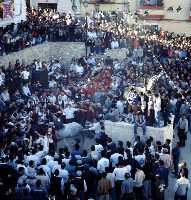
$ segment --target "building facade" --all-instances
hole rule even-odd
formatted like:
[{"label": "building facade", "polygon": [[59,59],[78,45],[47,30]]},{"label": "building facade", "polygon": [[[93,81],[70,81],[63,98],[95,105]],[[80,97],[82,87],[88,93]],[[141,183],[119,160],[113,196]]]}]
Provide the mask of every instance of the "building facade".
[{"label": "building facade", "polygon": [[[171,20],[191,20],[191,0],[30,0],[30,5],[35,8],[42,7],[48,7],[56,9],[60,12],[81,13],[87,12],[91,14],[94,10],[105,11],[112,11],[119,12],[117,11],[129,12],[127,11],[133,12],[137,12],[141,14],[145,20],[148,19],[153,19],[160,20],[164,19]],[[84,2],[87,2],[89,5],[85,6]]]},{"label": "building facade", "polygon": [[11,4],[3,9],[2,10],[2,14],[0,18],[0,27],[4,27],[12,23],[16,23],[15,24],[26,20],[26,0],[15,0],[13,1],[9,1]]}]

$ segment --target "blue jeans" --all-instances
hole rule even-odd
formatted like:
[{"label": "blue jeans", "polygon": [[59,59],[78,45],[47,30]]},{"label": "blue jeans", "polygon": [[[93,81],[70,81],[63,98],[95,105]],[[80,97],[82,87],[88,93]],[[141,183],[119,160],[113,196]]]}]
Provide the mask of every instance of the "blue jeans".
[{"label": "blue jeans", "polygon": [[110,196],[110,200],[116,200],[116,197],[115,188],[112,188],[111,191]]},{"label": "blue jeans", "polygon": [[151,196],[151,180],[145,180],[143,183],[144,195],[145,199],[148,200]]},{"label": "blue jeans", "polygon": [[[134,124],[134,135],[136,136],[137,135],[137,131],[138,125],[136,124]],[[143,132],[143,136],[145,136],[146,130],[146,126],[144,125],[142,126],[141,127]]]},{"label": "blue jeans", "polygon": [[159,127],[160,127],[160,111],[156,111],[158,112],[155,112],[155,118],[156,126]]},{"label": "blue jeans", "polygon": [[190,132],[191,134],[191,116],[189,114],[188,119],[188,132]]}]

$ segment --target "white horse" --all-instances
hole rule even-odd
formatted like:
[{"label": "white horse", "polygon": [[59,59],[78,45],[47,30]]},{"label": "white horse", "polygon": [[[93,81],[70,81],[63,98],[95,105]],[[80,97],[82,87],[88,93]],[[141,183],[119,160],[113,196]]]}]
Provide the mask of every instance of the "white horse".
[{"label": "white horse", "polygon": [[57,130],[56,133],[57,140],[62,140],[66,138],[78,136],[82,130],[84,128],[81,125],[75,122],[71,122],[73,123],[63,124],[63,127]]}]

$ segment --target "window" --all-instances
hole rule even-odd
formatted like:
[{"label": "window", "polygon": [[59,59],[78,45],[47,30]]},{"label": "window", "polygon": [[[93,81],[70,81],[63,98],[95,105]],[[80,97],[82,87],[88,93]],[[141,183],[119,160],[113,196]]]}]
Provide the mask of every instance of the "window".
[{"label": "window", "polygon": [[51,3],[52,4],[46,3],[39,3],[38,6],[40,8],[43,10],[46,9],[52,9],[56,10],[57,8],[57,4]]},{"label": "window", "polygon": [[115,0],[89,0],[91,4],[92,3],[101,3],[99,4],[104,3],[115,3]]},{"label": "window", "polygon": [[156,6],[161,7],[165,4],[163,4],[163,0],[140,0],[140,6]]}]

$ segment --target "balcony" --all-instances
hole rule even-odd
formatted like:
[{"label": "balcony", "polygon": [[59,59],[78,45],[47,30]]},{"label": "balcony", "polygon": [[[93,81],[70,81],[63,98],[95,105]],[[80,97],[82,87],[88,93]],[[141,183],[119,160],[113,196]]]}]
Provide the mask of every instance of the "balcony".
[{"label": "balcony", "polygon": [[164,6],[160,6],[154,5],[155,6],[147,5],[143,5],[139,7],[139,9],[144,10],[163,10],[164,8]]},{"label": "balcony", "polygon": [[127,3],[122,2],[124,1],[118,2],[117,2],[114,0],[89,0],[89,2],[87,3],[92,4],[129,4]]},{"label": "balcony", "polygon": [[139,9],[146,10],[163,10],[164,8],[164,4],[163,0],[141,0],[140,3]]},{"label": "balcony", "polygon": [[146,20],[146,19],[159,20],[160,20],[164,18],[165,10],[163,4],[163,0],[159,1],[153,0],[142,0],[140,3],[140,5],[138,9],[139,13],[143,16],[141,17]]}]

